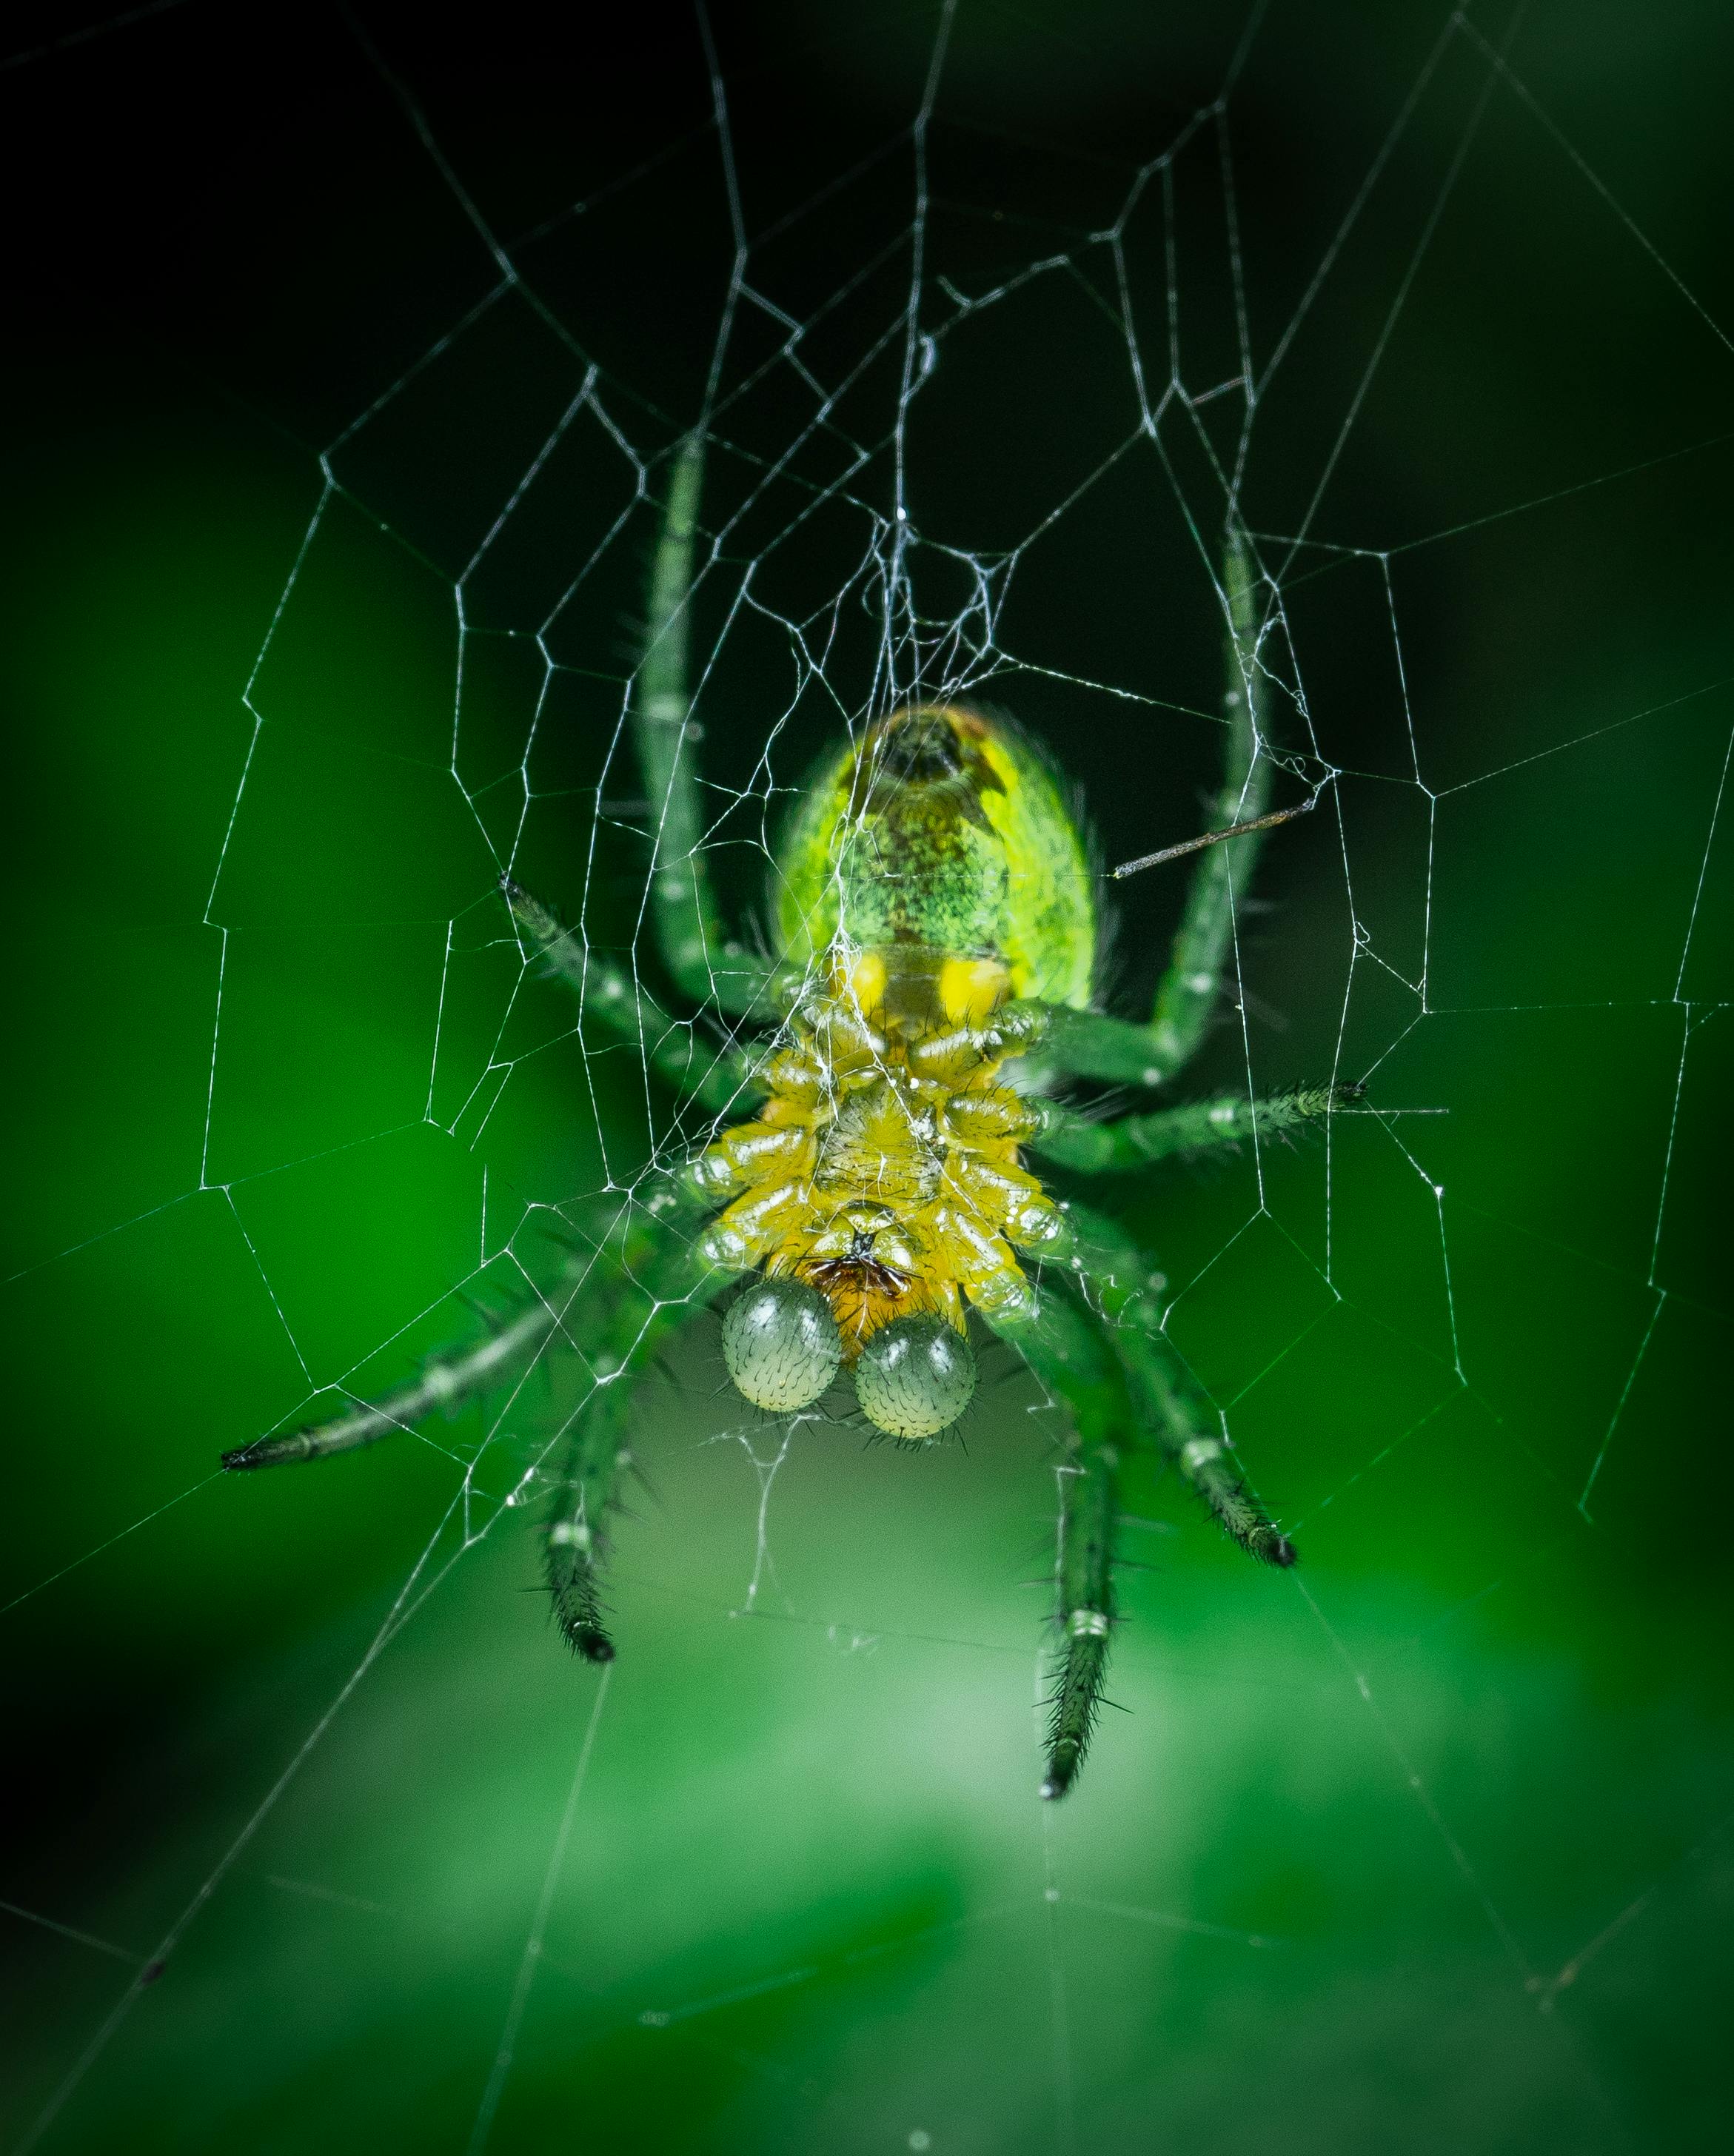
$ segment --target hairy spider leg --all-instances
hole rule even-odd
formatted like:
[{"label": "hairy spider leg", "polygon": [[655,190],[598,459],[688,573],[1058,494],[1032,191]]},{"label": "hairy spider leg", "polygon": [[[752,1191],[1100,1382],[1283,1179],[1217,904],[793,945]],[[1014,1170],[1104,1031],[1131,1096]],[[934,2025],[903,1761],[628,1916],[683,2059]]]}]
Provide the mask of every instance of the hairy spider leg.
[{"label": "hairy spider leg", "polygon": [[559,1327],[569,1297],[557,1291],[551,1299],[537,1300],[464,1354],[439,1356],[428,1364],[418,1379],[330,1422],[277,1438],[264,1438],[222,1454],[221,1466],[233,1471],[316,1460],[371,1445],[415,1427],[439,1411],[453,1414],[477,1395],[522,1373]]},{"label": "hairy spider leg", "polygon": [[[1134,1085],[1154,1086],[1171,1080],[1197,1053],[1218,1002],[1225,965],[1235,946],[1237,908],[1254,872],[1262,837],[1254,832],[1225,839],[1202,854],[1193,872],[1182,923],[1157,993],[1151,1021],[1141,1025],[1093,1011],[1057,1010],[1042,1060],[1053,1071]],[[1246,540],[1237,530],[1229,535],[1224,558],[1223,594],[1225,613],[1225,766],[1213,819],[1229,824],[1253,822],[1266,810],[1272,767],[1262,728],[1264,678],[1258,654],[1262,627],[1258,582]]]},{"label": "hairy spider leg", "polygon": [[554,1500],[543,1529],[545,1574],[558,1629],[575,1653],[593,1663],[611,1661],[614,1653],[602,1597],[602,1569],[609,1546],[608,1522],[619,1507],[618,1484],[635,1466],[633,1436],[636,1383],[649,1363],[727,1283],[731,1275],[708,1266],[691,1238],[702,1208],[659,1194],[660,1205],[621,1209],[598,1252],[597,1280],[586,1308],[584,1352],[596,1382],[567,1431]]},{"label": "hairy spider leg", "polygon": [[1121,1226],[1092,1209],[1072,1202],[1065,1208],[1068,1232],[1065,1242],[1047,1255],[1054,1264],[1065,1264],[1092,1294],[1100,1313],[1099,1322],[1123,1370],[1138,1415],[1136,1425],[1151,1429],[1162,1453],[1177,1468],[1233,1540],[1261,1563],[1285,1568],[1295,1563],[1297,1553],[1247,1481],[1221,1432],[1220,1419],[1186,1369],[1162,1327],[1162,1276],[1152,1270],[1149,1258]]},{"label": "hairy spider leg", "polygon": [[583,944],[547,906],[509,878],[503,878],[500,889],[523,936],[553,973],[578,995],[582,1015],[593,1018],[611,1032],[639,1046],[647,1064],[677,1091],[716,1114],[738,1109],[755,1091],[755,1060],[738,1047],[717,1045],[691,1023],[679,1020],[619,962]]},{"label": "hairy spider leg", "polygon": [[1070,1425],[1062,1436],[1061,1496],[1055,1565],[1057,1646],[1050,1692],[1046,1770],[1039,1794],[1055,1799],[1068,1791],[1085,1761],[1100,1705],[1116,1614],[1112,1577],[1122,1435],[1133,1423],[1124,1374],[1090,1315],[1047,1283],[1018,1303],[985,1312],[992,1329],[1019,1354],[1066,1414]]},{"label": "hairy spider leg", "polygon": [[[601,1389],[624,1400],[631,1383],[676,1327],[719,1293],[729,1276],[708,1266],[693,1240],[695,1210],[672,1191],[662,1191],[648,1206],[620,1205],[595,1240],[582,1239],[550,1288],[469,1350],[434,1358],[417,1380],[326,1424],[275,1438],[264,1438],[223,1454],[221,1465],[233,1472],[319,1460],[413,1430],[438,1413],[454,1415],[473,1399],[509,1382],[521,1383],[545,1347],[558,1335],[576,1348],[580,1344],[567,1330],[567,1317],[582,1297],[584,1311],[583,1343]],[[624,1280],[613,1281],[609,1260],[628,1266]],[[557,1613],[571,1639],[557,1591]]]},{"label": "hairy spider leg", "polygon": [[727,931],[711,880],[705,846],[706,824],[699,790],[696,749],[701,730],[693,718],[688,674],[693,567],[705,444],[696,431],[676,451],[649,587],[644,647],[629,699],[632,727],[652,819],[654,850],[650,900],[658,944],[671,977],[684,994],[700,1005],[713,1003],[731,1015],[776,1015],[769,993],[777,969]]},{"label": "hairy spider leg", "polygon": [[[1182,924],[1155,998],[1151,1029],[1157,1060],[1171,1074],[1190,1060],[1201,1042],[1217,1004],[1224,965],[1235,951],[1237,907],[1252,879],[1262,840],[1256,833],[1215,845],[1202,855],[1193,873]],[[1223,572],[1226,617],[1224,646],[1226,735],[1224,780],[1211,822],[1254,822],[1267,811],[1272,763],[1264,751],[1258,593],[1249,550],[1240,531],[1234,530],[1225,549]]]},{"label": "hairy spider leg", "polygon": [[1347,1084],[1301,1088],[1254,1099],[1229,1096],[1100,1122],[1052,1101],[1040,1103],[1041,1125],[1026,1141],[1031,1150],[1076,1173],[1115,1173],[1136,1169],[1181,1152],[1194,1152],[1275,1134],[1312,1123],[1362,1097],[1365,1086]]},{"label": "hairy spider leg", "polygon": [[[678,450],[647,591],[645,638],[629,704],[635,752],[655,822],[650,897],[658,947],[680,992],[700,1005],[713,1002],[733,1015],[771,1015],[765,998],[777,968],[750,953],[726,932],[705,859],[695,750],[700,731],[692,719],[687,685],[692,568],[704,453],[702,437],[694,434]],[[582,1013],[641,1049],[647,1064],[680,1093],[717,1114],[737,1107],[752,1083],[753,1059],[736,1047],[716,1049],[668,1011],[630,969],[577,938],[553,910],[507,875],[500,886],[522,937],[579,997]]]}]

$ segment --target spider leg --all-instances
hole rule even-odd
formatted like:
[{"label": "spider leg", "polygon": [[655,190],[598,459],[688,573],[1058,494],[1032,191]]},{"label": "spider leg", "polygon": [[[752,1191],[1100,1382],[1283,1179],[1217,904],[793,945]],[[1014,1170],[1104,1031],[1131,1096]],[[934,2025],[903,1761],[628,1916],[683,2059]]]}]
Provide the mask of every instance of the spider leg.
[{"label": "spider leg", "polygon": [[1272,1135],[1316,1121],[1362,1097],[1364,1086],[1327,1086],[1298,1089],[1254,1100],[1233,1095],[1150,1113],[1095,1122],[1054,1102],[1042,1103],[1043,1127],[1024,1142],[1039,1155],[1078,1173],[1113,1173],[1141,1167],[1183,1152],[1192,1152]]},{"label": "spider leg", "polygon": [[[1229,840],[1201,854],[1193,872],[1186,907],[1167,970],[1158,985],[1150,1029],[1157,1060],[1171,1074],[1191,1060],[1203,1036],[1220,993],[1223,970],[1234,948],[1236,905],[1249,886],[1262,839],[1255,834]],[[1268,809],[1271,762],[1263,754],[1259,640],[1260,621],[1252,558],[1239,529],[1231,533],[1224,553],[1223,576],[1227,619],[1224,650],[1226,737],[1224,783],[1214,808],[1222,823],[1251,822]]]},{"label": "spider leg", "polygon": [[737,1046],[719,1047],[709,1043],[691,1024],[677,1020],[636,978],[616,961],[584,945],[544,903],[507,877],[500,886],[518,928],[553,971],[579,996],[581,1010],[624,1040],[638,1044],[649,1066],[681,1093],[718,1114],[738,1108],[752,1086],[753,1060]]},{"label": "spider leg", "polygon": [[1297,1552],[1247,1483],[1221,1430],[1221,1420],[1185,1369],[1162,1328],[1162,1281],[1131,1238],[1116,1223],[1074,1203],[1065,1208],[1069,1233],[1064,1243],[1043,1255],[1069,1265],[1091,1289],[1099,1303],[1139,1419],[1231,1537],[1257,1560],[1284,1568],[1295,1563]]},{"label": "spider leg", "polygon": [[[653,1336],[644,1355],[666,1338],[669,1327],[649,1325],[640,1307],[623,1312],[640,1284],[632,1275],[611,1301],[593,1276],[598,1270],[598,1247],[587,1244],[573,1254],[550,1288],[471,1348],[433,1358],[417,1379],[325,1424],[278,1437],[265,1437],[223,1454],[220,1465],[233,1472],[324,1459],[414,1429],[437,1414],[453,1414],[472,1399],[524,1374],[555,1336],[567,1334],[567,1318],[582,1298],[604,1296],[608,1314],[597,1337],[609,1373],[639,1358],[639,1333]],[[688,1238],[673,1243],[672,1220],[690,1227],[700,1214],[692,1202],[669,1196],[664,1209],[671,1222],[644,1208],[620,1208],[604,1235],[604,1248],[622,1264],[642,1258],[647,1238],[669,1243],[679,1255],[685,1306],[694,1306],[720,1291],[729,1278],[695,1255]],[[678,1268],[664,1265],[654,1276],[672,1281]]]},{"label": "spider leg", "polygon": [[222,1454],[221,1466],[232,1472],[316,1460],[372,1444],[399,1432],[411,1430],[438,1412],[454,1414],[470,1399],[510,1378],[521,1376],[561,1323],[563,1300],[557,1294],[553,1300],[537,1300],[471,1349],[430,1361],[418,1379],[328,1423],[280,1437],[266,1437]]},{"label": "spider leg", "polygon": [[705,846],[706,821],[700,796],[696,749],[702,729],[693,721],[688,682],[692,571],[705,447],[701,434],[689,436],[676,454],[649,586],[644,643],[631,698],[632,726],[654,824],[654,856],[650,894],[657,941],[671,977],[695,1004],[714,1003],[731,1014],[770,1014],[767,993],[776,969],[727,933],[712,884]]},{"label": "spider leg", "polygon": [[608,1521],[618,1507],[617,1484],[631,1470],[637,1383],[672,1339],[726,1284],[731,1275],[710,1268],[696,1254],[685,1235],[670,1231],[674,1218],[690,1227],[691,1214],[684,1207],[660,1219],[641,1212],[617,1222],[607,1248],[617,1279],[604,1318],[587,1337],[587,1349],[598,1381],[570,1426],[552,1507],[543,1529],[545,1573],[557,1622],[569,1646],[586,1661],[604,1663],[615,1654],[604,1614],[601,1574],[608,1545]]},{"label": "spider leg", "polygon": [[[704,444],[695,433],[677,454],[649,586],[644,649],[631,692],[630,711],[635,747],[655,823],[649,900],[658,944],[669,973],[683,993],[698,1005],[713,1004],[733,1015],[769,1014],[767,993],[777,970],[727,936],[710,875],[695,752],[701,730],[692,719],[687,684],[692,569]],[[640,1047],[650,1065],[679,1090],[718,1113],[735,1106],[750,1075],[751,1060],[738,1050],[713,1050],[664,1009],[629,969],[575,937],[551,908],[507,875],[500,886],[521,934],[580,996],[582,1012]]]},{"label": "spider leg", "polygon": [[1054,1399],[1069,1411],[1070,1422],[1060,1469],[1061,1502],[1055,1571],[1058,1644],[1047,1740],[1047,1768],[1039,1794],[1050,1799],[1065,1794],[1084,1763],[1102,1697],[1115,1614],[1112,1571],[1119,1478],[1120,1436],[1132,1419],[1123,1374],[1091,1316],[1049,1285],[984,1313],[993,1330],[1016,1349]]},{"label": "spider leg", "polygon": [[[1151,1020],[1141,1026],[1098,1013],[1056,1009],[1041,1059],[1054,1071],[1152,1086],[1170,1080],[1197,1052],[1217,1003],[1225,966],[1234,948],[1237,905],[1249,885],[1262,839],[1255,831],[1209,847],[1198,856],[1171,959],[1158,986]],[[1271,770],[1261,726],[1260,615],[1251,555],[1238,531],[1229,536],[1224,556],[1226,713],[1224,777],[1212,820],[1224,825],[1251,823],[1267,809]]]}]

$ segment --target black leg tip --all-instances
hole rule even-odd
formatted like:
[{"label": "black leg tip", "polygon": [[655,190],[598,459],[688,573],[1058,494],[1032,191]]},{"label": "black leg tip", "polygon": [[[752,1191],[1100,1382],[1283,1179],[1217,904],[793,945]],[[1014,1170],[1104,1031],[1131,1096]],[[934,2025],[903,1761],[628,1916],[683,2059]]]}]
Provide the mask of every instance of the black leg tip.
[{"label": "black leg tip", "polygon": [[225,1451],[220,1455],[220,1467],[226,1471],[243,1471],[268,1464],[264,1455],[264,1440],[256,1440],[248,1445]]},{"label": "black leg tip", "polygon": [[1289,1538],[1274,1528],[1265,1527],[1257,1531],[1251,1540],[1251,1553],[1262,1562],[1276,1568],[1285,1568],[1292,1567],[1298,1560],[1298,1551]]},{"label": "black leg tip", "polygon": [[572,1650],[582,1658],[595,1665],[606,1665],[615,1658],[616,1648],[606,1634],[594,1629],[579,1628],[572,1630],[568,1635]]}]

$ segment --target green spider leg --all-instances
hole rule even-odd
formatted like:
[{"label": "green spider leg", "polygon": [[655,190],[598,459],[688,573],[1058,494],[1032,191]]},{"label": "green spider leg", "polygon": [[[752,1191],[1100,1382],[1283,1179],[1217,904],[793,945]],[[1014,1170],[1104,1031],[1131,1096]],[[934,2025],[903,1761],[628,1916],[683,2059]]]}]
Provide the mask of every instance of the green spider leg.
[{"label": "green spider leg", "polygon": [[221,1466],[238,1471],[322,1459],[413,1430],[438,1413],[455,1414],[469,1400],[515,1378],[521,1378],[562,1322],[565,1301],[557,1288],[550,1298],[538,1299],[468,1351],[437,1358],[426,1365],[418,1378],[326,1423],[277,1437],[263,1438],[222,1454]]},{"label": "green spider leg", "polygon": [[[692,570],[705,444],[695,433],[678,451],[647,591],[645,639],[628,706],[635,749],[654,820],[654,858],[649,890],[652,921],[664,965],[684,996],[736,1016],[781,1016],[774,989],[778,969],[727,935],[711,878],[695,757],[701,730],[693,719],[687,685]],[[679,1023],[626,966],[582,943],[547,906],[507,875],[501,879],[501,891],[521,936],[579,995],[583,1013],[643,1050],[649,1065],[680,1092],[719,1114],[736,1106],[751,1078],[752,1060],[736,1049],[708,1049],[691,1027]]]},{"label": "green spider leg", "polygon": [[502,880],[501,891],[523,936],[549,968],[578,995],[582,1012],[641,1049],[649,1065],[683,1096],[695,1099],[716,1114],[741,1106],[743,1094],[752,1089],[755,1060],[739,1048],[710,1044],[693,1025],[678,1021],[639,981],[617,961],[584,945],[546,905],[508,878]]},{"label": "green spider leg", "polygon": [[586,1353],[596,1384],[567,1431],[553,1503],[543,1530],[545,1574],[557,1623],[567,1643],[582,1658],[599,1664],[614,1657],[602,1594],[602,1569],[609,1546],[608,1522],[618,1507],[618,1484],[633,1468],[636,1381],[647,1366],[727,1284],[733,1274],[708,1266],[695,1255],[688,1238],[700,1209],[679,1199],[657,1214],[643,1209],[622,1209],[598,1255],[608,1286],[595,1291],[604,1308],[594,1317],[587,1312]]},{"label": "green spider leg", "polygon": [[1064,1266],[1095,1300],[1080,1304],[1050,1276],[1021,1299],[982,1310],[993,1331],[1018,1353],[1069,1418],[1063,1464],[1054,1620],[1059,1636],[1042,1795],[1053,1799],[1067,1793],[1084,1763],[1100,1706],[1116,1614],[1113,1578],[1122,1448],[1147,1432],[1233,1539],[1262,1563],[1285,1568],[1297,1555],[1235,1464],[1217,1416],[1183,1368],[1162,1330],[1161,1281],[1129,1235],[1103,1217],[1074,1204],[1066,1209],[1067,1233],[1042,1252],[1044,1265]]},{"label": "green spider leg", "polygon": [[[222,1455],[224,1469],[246,1471],[326,1458],[414,1428],[436,1414],[454,1414],[470,1401],[526,1374],[557,1337],[585,1356],[596,1383],[571,1426],[544,1540],[546,1576],[562,1635],[586,1660],[605,1661],[613,1653],[602,1616],[600,1573],[615,1482],[632,1461],[626,1438],[637,1379],[677,1331],[711,1301],[732,1277],[698,1255],[693,1234],[703,1209],[674,1192],[661,1192],[647,1205],[618,1203],[603,1217],[595,1240],[580,1235],[554,1285],[471,1348],[436,1357],[414,1381],[322,1425],[244,1445]],[[579,1305],[583,1311],[582,1342],[567,1322]]]},{"label": "green spider leg", "polygon": [[[1216,845],[1202,854],[1193,871],[1188,902],[1169,963],[1157,989],[1150,1029],[1157,1061],[1172,1074],[1192,1059],[1203,1037],[1219,995],[1223,970],[1234,949],[1237,906],[1250,886],[1263,837],[1255,833]],[[1256,821],[1268,811],[1272,762],[1259,752],[1263,746],[1257,589],[1251,558],[1242,534],[1234,531],[1224,553],[1226,756],[1224,783],[1212,820],[1227,824]]]},{"label": "green spider leg", "polygon": [[[1253,875],[1263,834],[1254,831],[1209,845],[1193,870],[1183,920],[1147,1024],[1140,1025],[1099,1013],[1055,1009],[1040,1060],[1054,1073],[1153,1086],[1170,1080],[1196,1054],[1217,1004],[1225,967],[1234,950],[1237,907]],[[1262,675],[1257,654],[1260,628],[1257,579],[1245,540],[1237,531],[1229,536],[1224,555],[1226,741],[1224,783],[1215,804],[1217,819],[1224,826],[1252,824],[1267,813],[1272,762],[1264,750]]]},{"label": "green spider leg", "polygon": [[1131,1235],[1119,1224],[1082,1205],[1071,1202],[1065,1209],[1067,1235],[1043,1255],[1050,1261],[1066,1265],[1089,1290],[1100,1310],[1106,1334],[1125,1378],[1138,1420],[1233,1540],[1259,1562],[1285,1568],[1296,1561],[1295,1545],[1279,1528],[1239,1467],[1222,1430],[1222,1419],[1189,1374],[1163,1329],[1162,1280]]},{"label": "green spider leg", "polygon": [[726,932],[705,850],[705,819],[700,795],[696,752],[702,730],[693,719],[688,677],[693,562],[705,446],[701,434],[693,433],[676,454],[649,587],[644,642],[629,706],[634,736],[652,815],[655,844],[649,895],[658,942],[668,971],[682,993],[697,1004],[713,1003],[731,1015],[772,1014],[770,993],[777,969]]},{"label": "green spider leg", "polygon": [[1043,1798],[1058,1799],[1071,1787],[1085,1758],[1101,1701],[1116,1613],[1112,1577],[1122,1435],[1134,1424],[1125,1374],[1091,1315],[1049,1282],[1016,1301],[982,1312],[993,1330],[1018,1353],[1069,1418],[1060,1469],[1061,1504],[1055,1566],[1057,1652],[1053,1677]]},{"label": "green spider leg", "polygon": [[1136,1168],[1182,1152],[1195,1152],[1274,1135],[1313,1123],[1363,1097],[1364,1086],[1345,1084],[1301,1088],[1254,1099],[1230,1095],[1146,1114],[1096,1122],[1055,1102],[1039,1103],[1042,1127],[1025,1141],[1033,1152],[1074,1172],[1085,1174],[1115,1173]]}]

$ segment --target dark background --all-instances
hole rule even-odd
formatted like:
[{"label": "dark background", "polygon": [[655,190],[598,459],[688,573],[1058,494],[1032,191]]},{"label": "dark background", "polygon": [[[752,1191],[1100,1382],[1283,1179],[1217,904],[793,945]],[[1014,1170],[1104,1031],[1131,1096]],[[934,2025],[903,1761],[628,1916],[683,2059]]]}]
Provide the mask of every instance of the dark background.
[{"label": "dark background", "polygon": [[[1318,1145],[1144,1179],[1118,1195],[1178,1285],[1175,1333],[1300,1544],[1291,1578],[1259,1576],[1168,1486],[1140,1481],[1113,1713],[1080,1791],[1039,1807],[1032,1704],[1053,1500],[1049,1440],[1027,1383],[992,1369],[967,1436],[931,1458],[802,1434],[770,1485],[760,1476],[701,1330],[645,1394],[654,1495],[624,1527],[616,1568],[622,1660],[598,1681],[556,1651],[531,1543],[501,1512],[539,1417],[527,1399],[452,1512],[480,1415],[308,1476],[229,1481],[220,1448],[368,1389],[546,1258],[539,1211],[642,1169],[651,1138],[680,1134],[634,1053],[573,1037],[551,988],[520,986],[491,882],[524,814],[518,868],[599,943],[657,964],[637,925],[645,849],[611,752],[653,522],[628,458],[654,463],[704,409],[741,209],[753,291],[721,360],[705,512],[723,558],[697,600],[716,860],[741,913],[757,903],[767,831],[810,755],[873,696],[872,516],[888,513],[916,174],[910,131],[936,47],[926,7],[719,10],[730,158],[694,18],[491,8],[447,29],[418,10],[14,10],[0,75],[13,306],[6,342],[9,950],[5,1557],[16,1823],[2,1877],[9,2148],[1685,2150],[1716,2145],[1731,1869],[1723,1102],[1728,1096],[1729,849],[1711,838],[1734,715],[1726,616],[1730,36],[1722,10],[963,6],[926,136],[922,324],[938,337],[906,414],[913,576],[931,624],[964,613],[967,557],[1000,558],[1065,506],[1016,565],[987,691],[1048,742],[1081,787],[1106,858],[1189,834],[1212,783],[1220,618],[1210,588],[1234,392],[1124,449],[1139,415],[1112,254],[1116,224],[1151,401],[1239,369],[1236,305],[1270,375],[1243,500],[1284,594],[1276,731],[1301,771],[1343,773],[1318,814],[1272,844],[1249,928],[1247,1024],[1221,1027],[1188,1084],[1368,1076],[1377,1111]],[[1126,1009],[1147,998],[1182,885],[1127,885],[1111,978]],[[787,623],[825,626],[822,678],[796,665]]]}]

